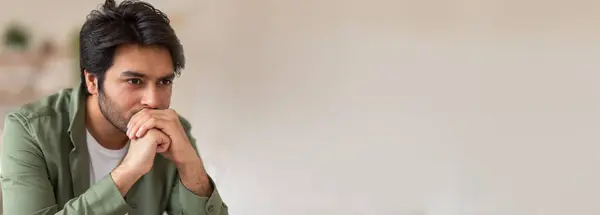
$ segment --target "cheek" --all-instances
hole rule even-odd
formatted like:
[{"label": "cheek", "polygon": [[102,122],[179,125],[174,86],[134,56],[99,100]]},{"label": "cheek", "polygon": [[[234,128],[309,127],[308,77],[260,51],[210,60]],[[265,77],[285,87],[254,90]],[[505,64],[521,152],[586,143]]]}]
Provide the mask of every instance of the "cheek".
[{"label": "cheek", "polygon": [[117,98],[115,102],[118,103],[121,108],[124,112],[130,112],[139,109],[141,97],[141,93],[138,91],[133,90],[129,89],[126,87],[119,88],[119,89],[118,93],[115,98]]},{"label": "cheek", "polygon": [[165,109],[169,108],[170,104],[171,95],[171,88],[167,89],[166,89],[160,93],[161,108]]}]

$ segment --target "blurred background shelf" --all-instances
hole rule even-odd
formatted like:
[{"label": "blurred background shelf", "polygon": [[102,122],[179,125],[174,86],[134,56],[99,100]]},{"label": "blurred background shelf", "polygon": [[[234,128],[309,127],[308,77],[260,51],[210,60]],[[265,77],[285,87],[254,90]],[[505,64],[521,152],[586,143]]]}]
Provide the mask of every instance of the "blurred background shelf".
[{"label": "blurred background shelf", "polygon": [[19,106],[27,103],[32,102],[46,95],[46,94],[37,93],[32,90],[33,89],[27,89],[29,90],[24,90],[19,93],[15,94],[9,93],[4,91],[0,91],[0,107],[10,107]]},{"label": "blurred background shelf", "polygon": [[71,87],[77,82],[78,78],[76,71],[76,63],[65,50],[64,48],[57,49],[52,45],[44,45],[47,47],[25,51],[0,50],[0,128],[3,128],[4,118],[6,112],[21,105],[32,102],[50,94],[54,93],[61,89]]}]

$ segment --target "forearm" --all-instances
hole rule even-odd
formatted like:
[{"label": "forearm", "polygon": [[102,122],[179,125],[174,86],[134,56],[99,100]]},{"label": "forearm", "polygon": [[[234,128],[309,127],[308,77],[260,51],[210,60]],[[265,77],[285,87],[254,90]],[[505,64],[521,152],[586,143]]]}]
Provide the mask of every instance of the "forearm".
[{"label": "forearm", "polygon": [[[47,187],[40,189],[40,185],[44,178],[35,178],[30,176],[24,177],[14,178],[2,178],[4,205],[3,214],[19,214],[74,215],[111,214],[125,214],[129,209],[129,207],[109,177],[104,178],[94,185],[81,195],[68,201],[62,205],[56,204],[51,187]],[[21,183],[9,183],[18,179]]]},{"label": "forearm", "polygon": [[211,195],[213,191],[213,188],[203,166],[201,159],[195,154],[190,161],[177,165],[178,170],[180,175],[181,181],[184,186],[198,196],[207,197]]},{"label": "forearm", "polygon": [[122,196],[125,196],[127,193],[139,178],[141,178],[141,175],[131,170],[125,166],[121,165],[118,165],[110,174],[115,184]]},{"label": "forearm", "polygon": [[[178,181],[173,182],[174,188],[170,198],[168,208],[169,214],[187,214],[210,215],[228,215],[228,206],[224,203],[214,182],[206,172],[202,161],[197,150],[194,138],[190,134],[188,129],[186,129],[186,137],[187,144],[179,144],[180,149],[172,151],[180,153],[173,153],[174,156],[172,160],[177,168],[178,174]],[[182,119],[183,128],[189,128],[189,123]]]},{"label": "forearm", "polygon": [[82,195],[69,201],[63,206],[62,210],[56,212],[55,215],[69,215],[106,214],[125,214],[130,208],[124,199],[120,194],[110,176],[107,176],[95,184]]}]

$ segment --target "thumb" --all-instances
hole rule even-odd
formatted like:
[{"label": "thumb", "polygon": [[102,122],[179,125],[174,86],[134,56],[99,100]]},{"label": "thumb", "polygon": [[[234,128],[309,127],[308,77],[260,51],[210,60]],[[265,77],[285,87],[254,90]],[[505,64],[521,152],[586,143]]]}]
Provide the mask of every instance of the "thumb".
[{"label": "thumb", "polygon": [[170,146],[171,140],[168,136],[161,131],[159,131],[159,136],[157,139],[157,152],[160,153],[166,152]]},{"label": "thumb", "polygon": [[157,146],[157,150],[156,148],[157,153],[161,153],[165,152],[169,149],[170,145],[170,141],[165,141],[163,142],[159,142]]}]

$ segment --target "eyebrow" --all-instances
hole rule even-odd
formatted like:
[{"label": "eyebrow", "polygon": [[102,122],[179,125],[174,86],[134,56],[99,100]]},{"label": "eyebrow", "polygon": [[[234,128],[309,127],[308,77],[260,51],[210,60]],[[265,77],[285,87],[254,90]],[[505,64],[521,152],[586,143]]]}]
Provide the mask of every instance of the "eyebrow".
[{"label": "eyebrow", "polygon": [[[130,77],[143,78],[147,76],[145,74],[134,71],[125,71],[121,73],[121,76],[126,77]],[[158,80],[171,80],[175,78],[175,73],[173,73],[159,78]]]},{"label": "eyebrow", "polygon": [[125,71],[121,73],[121,76],[128,77],[135,77],[142,78],[146,76],[146,75],[143,74],[138,72],[132,71]]},{"label": "eyebrow", "polygon": [[158,79],[161,80],[171,80],[175,78],[175,73],[172,73],[172,74],[164,76]]}]

